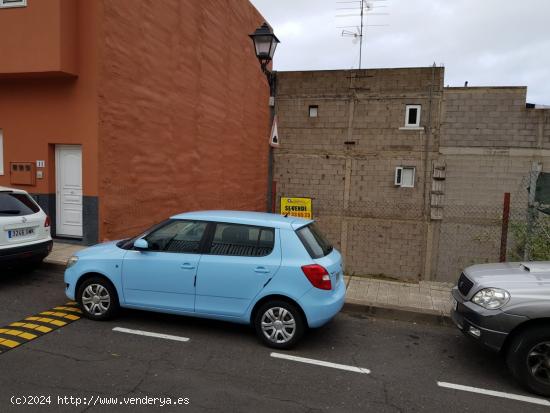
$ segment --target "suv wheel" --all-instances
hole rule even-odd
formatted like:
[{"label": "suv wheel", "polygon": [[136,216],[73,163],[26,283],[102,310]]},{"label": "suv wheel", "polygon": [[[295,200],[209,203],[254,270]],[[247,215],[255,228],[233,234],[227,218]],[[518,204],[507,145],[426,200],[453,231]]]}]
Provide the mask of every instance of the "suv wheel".
[{"label": "suv wheel", "polygon": [[107,320],[113,317],[118,310],[119,306],[118,299],[116,291],[110,282],[103,278],[99,277],[92,277],[83,282],[78,291],[77,298],[79,304],[85,316],[90,319],[95,320]]},{"label": "suv wheel", "polygon": [[301,314],[296,306],[284,301],[271,301],[262,305],[257,311],[254,322],[256,332],[260,339],[266,344],[271,347],[281,349],[287,349],[292,347],[299,341],[305,330],[305,323]]},{"label": "suv wheel", "polygon": [[509,348],[507,355],[507,362],[508,366],[515,378],[533,392],[543,396],[550,396],[550,330],[548,326],[541,326],[528,329],[514,338]]}]

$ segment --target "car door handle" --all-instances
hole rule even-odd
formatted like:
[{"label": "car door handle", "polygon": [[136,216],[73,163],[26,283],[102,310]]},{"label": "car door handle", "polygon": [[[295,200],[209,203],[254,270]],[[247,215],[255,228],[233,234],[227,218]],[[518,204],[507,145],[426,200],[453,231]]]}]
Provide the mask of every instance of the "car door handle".
[{"label": "car door handle", "polygon": [[270,270],[264,267],[256,267],[254,271],[257,273],[263,273],[261,274],[269,273],[270,271]]},{"label": "car door handle", "polygon": [[182,269],[193,269],[196,267],[190,263],[183,263],[181,266]]}]

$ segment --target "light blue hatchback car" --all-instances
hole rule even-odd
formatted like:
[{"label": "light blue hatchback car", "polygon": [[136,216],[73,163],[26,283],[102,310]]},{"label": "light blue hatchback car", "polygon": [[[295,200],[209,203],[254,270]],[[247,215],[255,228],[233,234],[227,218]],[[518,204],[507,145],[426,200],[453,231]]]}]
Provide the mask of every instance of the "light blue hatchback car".
[{"label": "light blue hatchback car", "polygon": [[329,243],[311,220],[264,213],[233,211],[206,211],[186,213],[174,216],[135,238],[101,244],[82,250],[69,260],[65,274],[66,293],[69,298],[78,301],[84,314],[90,319],[101,320],[109,319],[122,307],[209,318],[252,324],[263,342],[275,348],[289,348],[297,342],[308,327],[320,327],[333,318],[343,307],[346,289],[343,277],[341,255]]}]

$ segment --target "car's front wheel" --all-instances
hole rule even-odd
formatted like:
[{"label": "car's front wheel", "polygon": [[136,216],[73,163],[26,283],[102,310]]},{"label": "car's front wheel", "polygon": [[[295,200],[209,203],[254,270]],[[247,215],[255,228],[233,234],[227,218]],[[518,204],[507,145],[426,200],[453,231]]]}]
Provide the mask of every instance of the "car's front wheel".
[{"label": "car's front wheel", "polygon": [[538,326],[525,330],[516,336],[509,347],[507,354],[507,362],[508,366],[515,378],[533,392],[543,396],[550,396],[550,330],[549,326]]},{"label": "car's front wheel", "polygon": [[102,277],[93,277],[84,281],[80,286],[77,295],[77,299],[83,313],[88,318],[94,320],[107,320],[113,317],[119,308],[118,297],[115,289],[111,283]]},{"label": "car's front wheel", "polygon": [[285,301],[278,301],[273,301],[267,302],[260,307],[256,313],[254,322],[257,335],[266,344],[271,347],[281,349],[286,349],[290,348],[296,344],[302,336],[305,330],[305,323],[301,313],[296,306]]}]

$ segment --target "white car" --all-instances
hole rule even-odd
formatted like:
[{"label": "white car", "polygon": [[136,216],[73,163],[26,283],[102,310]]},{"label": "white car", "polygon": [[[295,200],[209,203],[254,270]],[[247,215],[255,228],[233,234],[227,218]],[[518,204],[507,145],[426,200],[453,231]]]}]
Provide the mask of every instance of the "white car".
[{"label": "white car", "polygon": [[0,270],[13,266],[36,267],[51,251],[53,243],[50,232],[50,219],[26,191],[4,187],[0,187]]}]

